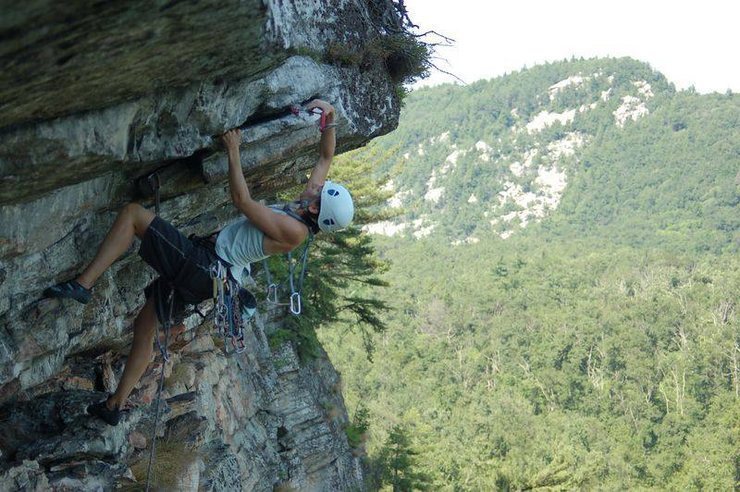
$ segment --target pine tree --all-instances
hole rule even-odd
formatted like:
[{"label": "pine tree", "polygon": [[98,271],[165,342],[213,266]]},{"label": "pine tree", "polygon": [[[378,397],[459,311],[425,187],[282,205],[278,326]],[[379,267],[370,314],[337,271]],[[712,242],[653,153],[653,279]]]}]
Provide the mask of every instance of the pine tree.
[{"label": "pine tree", "polygon": [[[334,234],[317,234],[311,248],[304,283],[301,315],[288,317],[283,328],[276,333],[272,340],[279,341],[289,339],[296,343],[302,356],[309,356],[318,354],[318,343],[314,330],[321,326],[339,324],[360,332],[368,358],[372,359],[374,346],[372,334],[384,331],[386,326],[378,314],[388,309],[387,303],[378,299],[373,292],[374,288],[388,286],[380,277],[388,268],[388,262],[378,258],[370,237],[362,232],[362,226],[393,216],[393,211],[384,206],[391,193],[382,189],[388,178],[375,178],[371,172],[377,159],[390,159],[390,151],[378,156],[374,149],[364,149],[337,158],[332,170],[332,179],[346,185],[352,194],[355,205],[355,216],[352,227]],[[285,262],[278,258],[271,260],[270,267],[281,279],[288,275]]]},{"label": "pine tree", "polygon": [[407,429],[402,425],[395,425],[392,430],[379,457],[382,485],[390,485],[394,492],[417,490],[425,490],[430,481],[427,476],[414,470],[416,452],[412,449]]}]

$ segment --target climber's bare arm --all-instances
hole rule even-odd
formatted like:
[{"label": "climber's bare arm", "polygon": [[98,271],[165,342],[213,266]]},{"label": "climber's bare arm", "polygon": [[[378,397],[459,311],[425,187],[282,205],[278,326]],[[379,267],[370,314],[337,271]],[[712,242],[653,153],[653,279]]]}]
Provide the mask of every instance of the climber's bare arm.
[{"label": "climber's bare arm", "polygon": [[241,141],[241,132],[236,128],[225,133],[222,137],[222,141],[227,150],[229,170],[229,186],[233,204],[259,229],[265,234],[264,250],[266,254],[272,254],[291,251],[305,239],[307,233],[306,227],[297,221],[285,215],[277,214],[268,207],[258,202],[252,198],[241,168],[239,145]]},{"label": "climber's bare arm", "polygon": [[[318,162],[312,171],[304,192],[300,195],[302,199],[310,199],[316,197],[319,193],[328,175],[329,169],[334,156],[336,143],[336,132],[333,126],[328,126],[322,134],[320,144],[320,152]],[[326,116],[326,124],[331,125],[334,123],[335,113],[335,108],[330,104],[322,100],[316,99],[307,104],[307,109],[320,108]]]}]

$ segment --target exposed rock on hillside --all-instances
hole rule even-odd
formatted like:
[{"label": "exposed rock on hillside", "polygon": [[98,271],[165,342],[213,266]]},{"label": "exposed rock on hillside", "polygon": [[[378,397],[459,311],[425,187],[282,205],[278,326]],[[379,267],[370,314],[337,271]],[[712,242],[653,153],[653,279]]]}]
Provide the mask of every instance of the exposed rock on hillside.
[{"label": "exposed rock on hillside", "polygon": [[194,316],[174,343],[172,361],[163,368],[159,357],[132,396],[133,409],[115,429],[85,416],[84,408],[115,387],[127,352],[131,321],[143,302],[142,290],[154,274],[132,251],[100,278],[90,305],[40,299],[43,289],[78,272],[91,257],[122,203],[141,197],[135,180],[159,168],[162,179],[162,215],[188,234],[216,230],[234,215],[225,186],[226,163],[214,142],[215,136],[234,126],[244,127],[243,166],[256,196],[265,197],[302,181],[315,160],[319,135],[313,119],[293,116],[286,108],[320,96],[337,107],[339,150],[353,148],[396,127],[399,109],[394,86],[383,63],[336,66],[322,60],[329,43],[359,46],[401,25],[391,0],[192,2],[63,3],[42,0],[4,5],[0,33],[0,209],[0,488],[94,490],[141,478],[149,448],[156,380],[163,369],[167,377],[158,457],[171,471],[157,471],[161,484],[192,490],[271,490],[280,483],[301,490],[343,490],[362,487],[361,465],[350,449],[342,428],[348,423],[336,373],[325,358],[300,363],[290,344],[271,348],[266,337],[280,322],[282,311],[259,311],[245,354],[227,358],[213,340],[211,323]]},{"label": "exposed rock on hillside", "polygon": [[[365,227],[366,232],[388,235],[402,235],[419,239],[429,235],[446,237],[453,246],[471,244],[492,233],[505,240],[519,231],[552,215],[559,206],[568,184],[578,171],[582,157],[588,152],[599,133],[607,130],[622,131],[651,114],[656,104],[656,94],[668,95],[672,91],[662,75],[639,63],[626,72],[618,64],[618,60],[595,59],[564,65],[562,71],[538,75],[539,68],[505,76],[465,88],[432,88],[410,95],[406,102],[403,129],[377,143],[385,148],[398,147],[399,157],[405,164],[395,179],[395,193],[387,205],[405,208],[405,215]],[[436,104],[455,106],[456,110],[438,115],[427,111]],[[465,113],[468,104],[473,104],[476,112]],[[520,89],[512,91],[512,85],[521,85]]]}]

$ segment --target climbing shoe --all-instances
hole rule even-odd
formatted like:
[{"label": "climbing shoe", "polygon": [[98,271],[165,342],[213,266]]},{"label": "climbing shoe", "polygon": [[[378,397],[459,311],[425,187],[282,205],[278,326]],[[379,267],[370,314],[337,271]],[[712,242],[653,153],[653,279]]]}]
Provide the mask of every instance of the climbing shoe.
[{"label": "climbing shoe", "polygon": [[89,302],[92,294],[91,290],[84,287],[75,280],[72,280],[63,282],[46,289],[44,292],[44,297],[69,298],[74,299],[81,303],[85,304]]},{"label": "climbing shoe", "polygon": [[92,404],[87,407],[87,413],[99,418],[112,426],[116,426],[120,421],[122,415],[122,411],[118,409],[114,409],[112,410],[107,407],[106,400],[105,400],[98,403]]}]

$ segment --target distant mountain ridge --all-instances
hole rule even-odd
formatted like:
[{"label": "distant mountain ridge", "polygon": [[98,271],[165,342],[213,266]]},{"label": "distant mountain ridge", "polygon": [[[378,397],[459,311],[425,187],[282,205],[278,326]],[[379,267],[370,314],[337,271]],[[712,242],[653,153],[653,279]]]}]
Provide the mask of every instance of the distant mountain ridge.
[{"label": "distant mountain ridge", "polygon": [[[487,81],[480,81],[464,87],[448,85],[418,90],[408,96],[398,130],[376,142],[394,155],[382,168],[395,176],[389,186],[395,194],[388,204],[403,207],[405,213],[394,220],[368,226],[369,232],[416,237],[441,237],[455,245],[478,242],[484,236],[505,239],[550,216],[561,227],[575,226],[580,233],[597,231],[602,224],[615,228],[616,208],[622,208],[639,196],[647,203],[633,203],[625,223],[635,223],[635,216],[654,214],[649,203],[665,201],[655,193],[674,193],[682,186],[701,181],[707,193],[725,196],[692,215],[678,214],[679,219],[697,222],[705,215],[725,216],[725,223],[698,227],[713,237],[710,247],[724,247],[736,240],[737,220],[731,219],[737,203],[737,185],[738,153],[737,120],[740,109],[740,98],[734,94],[701,96],[691,92],[677,92],[664,76],[644,63],[626,58],[564,61],[535,67]],[[641,175],[654,173],[673,189],[655,189],[655,180]],[[605,201],[605,196],[620,194],[619,189],[632,190],[634,196],[622,193],[618,203]],[[603,177],[601,182],[593,183],[596,175]],[[697,231],[697,223],[685,227]],[[644,183],[634,182],[639,175]]]}]

